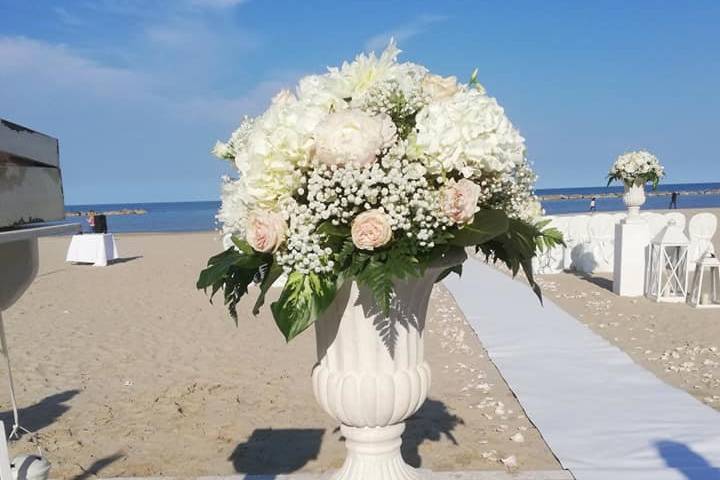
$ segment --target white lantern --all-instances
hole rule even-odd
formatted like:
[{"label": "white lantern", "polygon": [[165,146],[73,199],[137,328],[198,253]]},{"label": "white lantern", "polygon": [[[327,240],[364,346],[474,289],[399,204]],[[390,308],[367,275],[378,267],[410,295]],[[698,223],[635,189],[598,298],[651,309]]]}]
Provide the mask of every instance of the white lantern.
[{"label": "white lantern", "polygon": [[688,271],[688,254],[689,240],[675,222],[671,221],[651,242],[646,278],[646,297],[659,302],[685,302],[687,295]]},{"label": "white lantern", "polygon": [[[690,295],[688,301],[691,306],[698,308],[720,308],[720,260],[710,253],[697,262]],[[704,280],[706,277],[706,272],[709,277],[709,288],[705,289]]]}]

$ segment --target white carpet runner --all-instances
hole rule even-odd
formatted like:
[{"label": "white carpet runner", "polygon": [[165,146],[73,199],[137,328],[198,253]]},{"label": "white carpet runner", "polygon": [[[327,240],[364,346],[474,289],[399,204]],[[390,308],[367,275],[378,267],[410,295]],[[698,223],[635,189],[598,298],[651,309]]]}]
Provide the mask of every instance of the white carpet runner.
[{"label": "white carpet runner", "polygon": [[547,299],[543,308],[529,288],[479,261],[470,259],[465,265],[462,280],[452,274],[445,282],[494,362],[525,410],[563,466],[571,471],[578,480],[720,480],[720,414],[686,393],[663,382],[651,373],[633,362],[629,356],[609,343]]}]

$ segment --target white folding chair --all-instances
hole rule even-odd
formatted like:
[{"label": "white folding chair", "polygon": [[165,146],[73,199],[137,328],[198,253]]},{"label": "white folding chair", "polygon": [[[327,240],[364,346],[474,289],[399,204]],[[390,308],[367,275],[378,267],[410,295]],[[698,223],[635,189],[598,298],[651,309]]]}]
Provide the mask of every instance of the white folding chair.
[{"label": "white folding chair", "polygon": [[582,268],[580,261],[584,244],[588,241],[589,237],[587,226],[589,219],[589,215],[578,215],[569,217],[567,225],[567,233],[565,237],[565,241],[567,246],[565,250],[563,265],[564,269],[575,269]]},{"label": "white folding chair", "polygon": [[685,232],[686,224],[686,218],[684,214],[679,212],[672,212],[664,215],[666,219],[668,225],[672,221],[674,221],[676,226]]},{"label": "white folding chair", "polygon": [[651,241],[667,226],[668,220],[665,215],[660,214],[652,212],[646,212],[642,214],[643,219],[645,219],[648,225],[650,238]]},{"label": "white folding chair", "polygon": [[589,256],[586,260],[586,268],[591,268],[589,273],[612,272],[614,267],[614,234],[615,220],[614,216],[607,214],[595,214],[589,221],[588,226],[588,230],[590,237],[589,245],[585,254]]},{"label": "white folding chair", "polygon": [[705,212],[694,215],[691,219],[688,225],[688,236],[690,240],[690,246],[688,250],[688,260],[689,268],[694,270],[696,262],[702,258],[707,254],[715,254],[715,249],[712,240],[716,232],[718,220],[716,216],[711,213]]}]

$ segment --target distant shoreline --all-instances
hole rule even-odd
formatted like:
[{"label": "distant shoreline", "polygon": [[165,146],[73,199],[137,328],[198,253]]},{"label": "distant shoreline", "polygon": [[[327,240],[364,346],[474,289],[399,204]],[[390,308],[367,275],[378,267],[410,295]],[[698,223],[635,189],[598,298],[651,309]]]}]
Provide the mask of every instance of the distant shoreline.
[{"label": "distant shoreline", "polygon": [[[623,192],[610,192],[606,193],[588,193],[566,194],[555,194],[539,195],[538,198],[542,201],[573,200],[599,198],[620,198],[623,196]],[[720,195],[720,188],[715,189],[697,190],[684,190],[680,189],[676,190],[680,195],[692,196],[705,195]],[[673,192],[671,191],[650,190],[646,192],[646,196],[671,196]]]},{"label": "distant shoreline", "polygon": [[[98,211],[94,211],[95,215],[104,215],[108,216],[125,215],[143,215],[147,214],[147,210],[143,209],[118,209],[120,210]],[[71,211],[65,211],[65,218],[72,217],[78,217],[89,216],[90,210],[86,211],[75,210]]]}]

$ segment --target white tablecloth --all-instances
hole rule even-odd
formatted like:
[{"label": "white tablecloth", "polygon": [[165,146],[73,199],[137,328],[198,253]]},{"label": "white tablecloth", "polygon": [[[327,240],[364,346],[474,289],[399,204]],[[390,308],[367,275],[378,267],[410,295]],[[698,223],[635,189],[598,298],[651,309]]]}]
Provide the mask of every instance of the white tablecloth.
[{"label": "white tablecloth", "polygon": [[71,262],[92,263],[96,266],[106,266],[108,261],[119,258],[118,250],[114,238],[112,234],[84,234],[73,236],[66,256],[66,261]]}]

